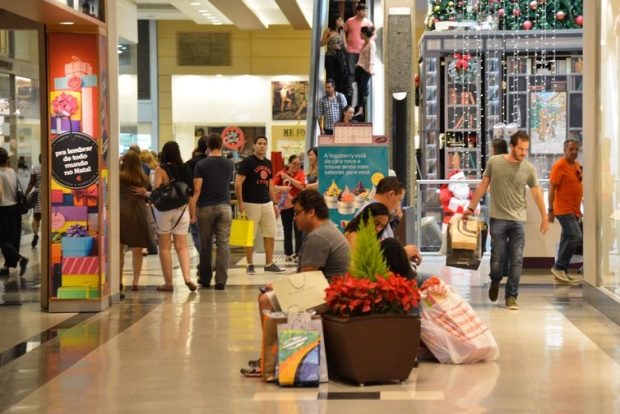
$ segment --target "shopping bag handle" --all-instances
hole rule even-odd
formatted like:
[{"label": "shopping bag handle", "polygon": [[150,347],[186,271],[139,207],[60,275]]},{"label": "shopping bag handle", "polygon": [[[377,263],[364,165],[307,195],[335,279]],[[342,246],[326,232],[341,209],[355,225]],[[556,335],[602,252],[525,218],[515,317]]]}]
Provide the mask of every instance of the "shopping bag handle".
[{"label": "shopping bag handle", "polygon": [[[302,273],[297,273],[299,274],[303,274],[303,281],[298,287],[297,285],[293,283],[292,277],[288,277],[287,279],[288,283],[296,289],[300,289],[305,286],[306,282],[306,275]],[[291,276],[293,276],[292,274]]]}]

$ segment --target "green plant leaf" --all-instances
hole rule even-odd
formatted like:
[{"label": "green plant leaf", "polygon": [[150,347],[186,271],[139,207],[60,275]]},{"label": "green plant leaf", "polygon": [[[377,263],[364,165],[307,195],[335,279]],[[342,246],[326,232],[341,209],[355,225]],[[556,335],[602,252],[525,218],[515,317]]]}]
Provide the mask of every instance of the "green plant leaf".
[{"label": "green plant leaf", "polygon": [[368,279],[372,281],[377,281],[377,274],[387,278],[389,272],[373,223],[372,216],[369,216],[368,220],[360,224],[360,227],[357,232],[355,249],[352,253],[352,260],[349,269],[351,276],[360,279]]}]

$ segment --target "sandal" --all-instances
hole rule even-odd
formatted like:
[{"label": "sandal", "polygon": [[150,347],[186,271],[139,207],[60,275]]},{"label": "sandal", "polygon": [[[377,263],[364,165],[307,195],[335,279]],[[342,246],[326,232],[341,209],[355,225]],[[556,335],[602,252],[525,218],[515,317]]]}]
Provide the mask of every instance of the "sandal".
[{"label": "sandal", "polygon": [[195,284],[190,280],[191,281],[185,281],[186,286],[188,287],[191,292],[193,292],[197,290],[197,285]]},{"label": "sandal", "polygon": [[162,291],[171,292],[173,291],[173,286],[161,285],[162,286],[157,286],[156,290],[158,291]]}]

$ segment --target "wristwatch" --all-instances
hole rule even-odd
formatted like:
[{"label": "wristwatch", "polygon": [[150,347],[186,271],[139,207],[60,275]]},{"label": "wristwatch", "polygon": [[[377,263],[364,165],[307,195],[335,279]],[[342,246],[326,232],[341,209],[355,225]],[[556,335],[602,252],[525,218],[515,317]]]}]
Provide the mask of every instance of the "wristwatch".
[{"label": "wristwatch", "polygon": [[549,208],[547,211],[549,212],[547,213],[553,213],[554,211],[554,209],[553,208]]},{"label": "wristwatch", "polygon": [[467,210],[468,210],[473,213],[475,212],[475,210],[469,206],[468,205]]}]

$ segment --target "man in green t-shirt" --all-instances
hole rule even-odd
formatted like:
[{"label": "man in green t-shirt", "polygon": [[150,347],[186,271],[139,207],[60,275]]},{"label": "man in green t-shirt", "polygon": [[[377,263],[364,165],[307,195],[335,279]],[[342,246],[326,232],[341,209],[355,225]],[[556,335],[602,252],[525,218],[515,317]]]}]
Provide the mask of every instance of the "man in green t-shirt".
[{"label": "man in green t-shirt", "polygon": [[[529,149],[530,139],[526,133],[519,131],[510,138],[510,153],[493,156],[488,161],[481,183],[477,186],[468,208],[463,213],[464,218],[472,214],[485,193],[490,189],[490,213],[491,255],[491,284],[489,290],[489,299],[494,302],[498,299],[500,283],[503,277],[502,266],[504,260],[509,259],[510,263],[510,268],[505,291],[505,301],[507,309],[518,310],[517,300],[523,261],[523,252],[525,241],[526,204],[525,185],[530,188],[542,219],[540,230],[543,235],[547,232],[549,225],[542,192],[539,186],[535,169],[532,164],[525,160]],[[507,240],[509,244],[509,258],[503,257]]]}]

